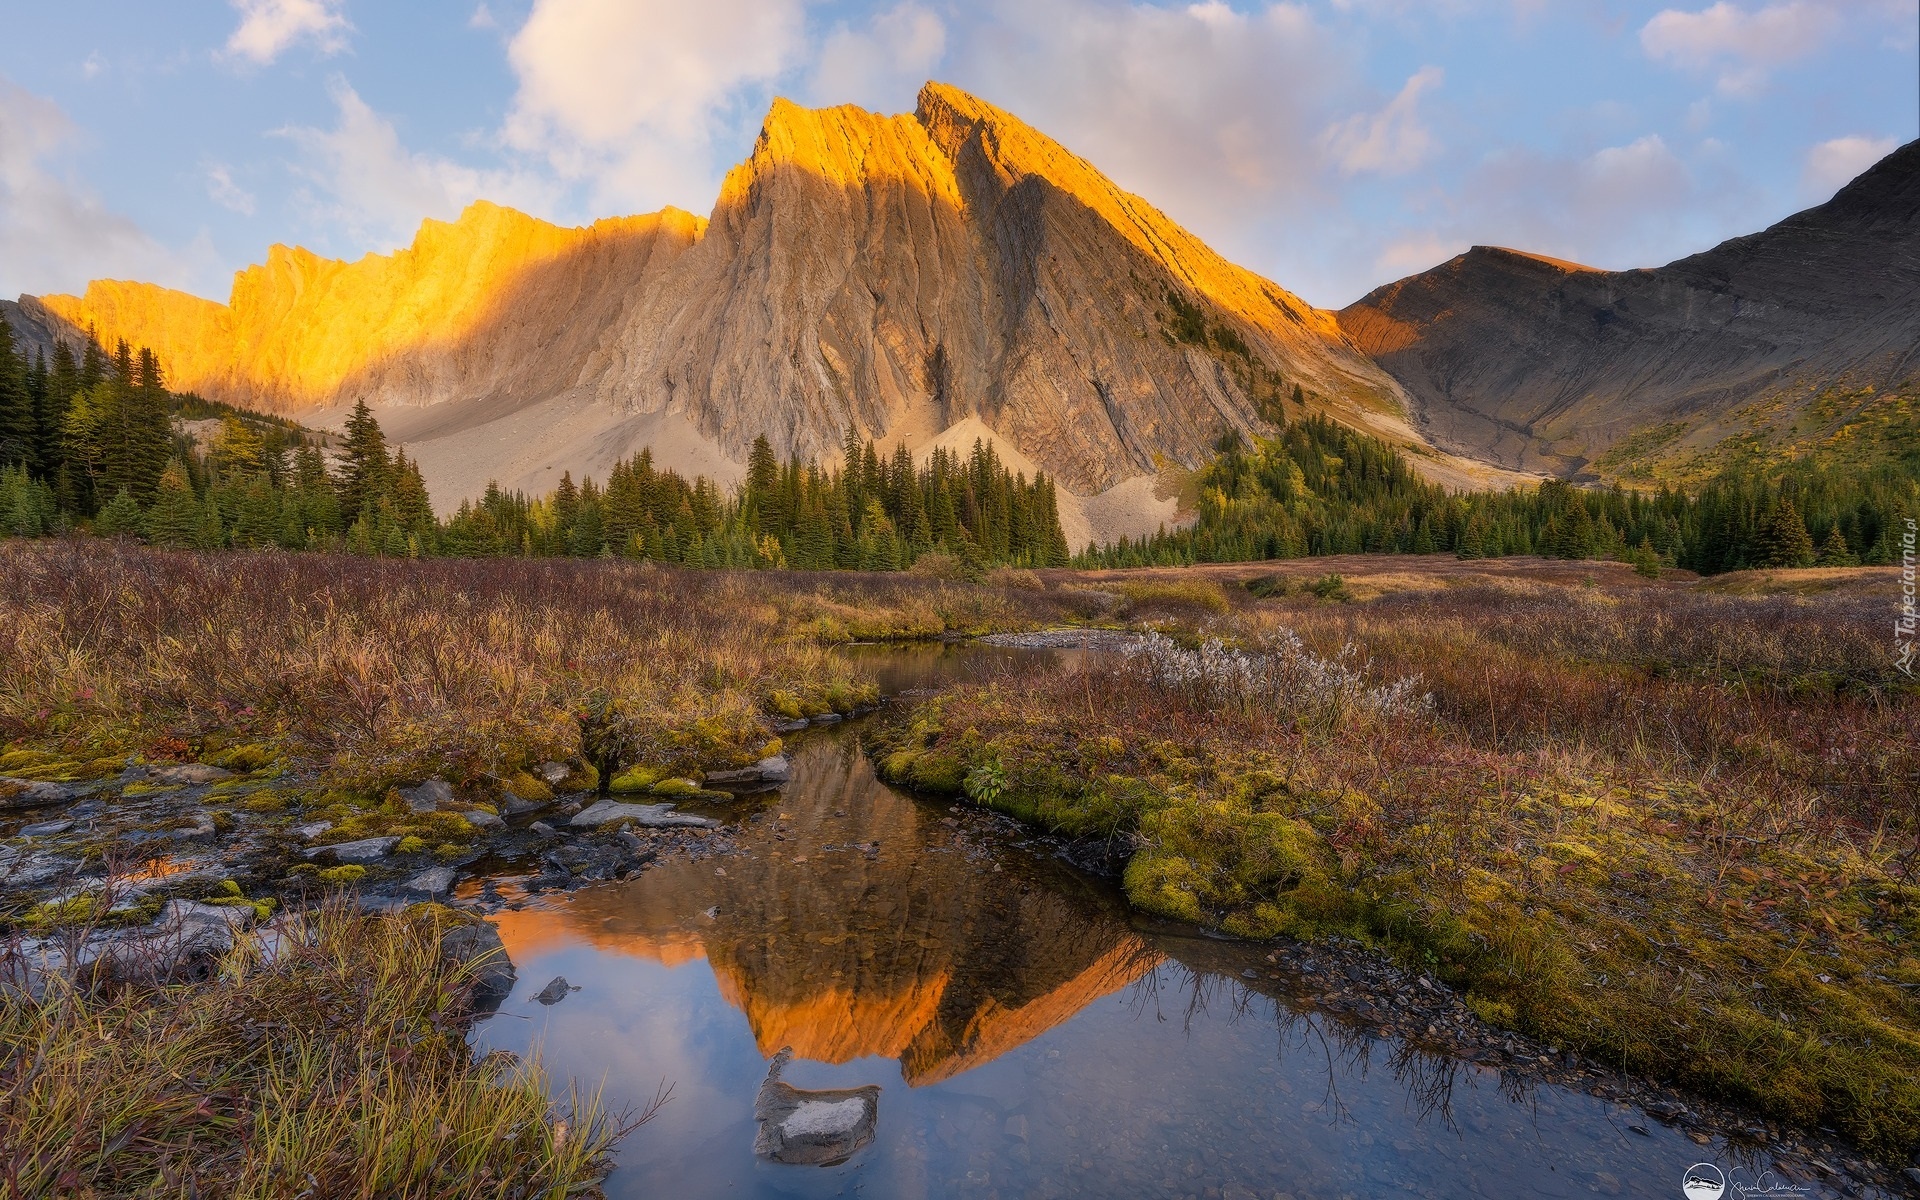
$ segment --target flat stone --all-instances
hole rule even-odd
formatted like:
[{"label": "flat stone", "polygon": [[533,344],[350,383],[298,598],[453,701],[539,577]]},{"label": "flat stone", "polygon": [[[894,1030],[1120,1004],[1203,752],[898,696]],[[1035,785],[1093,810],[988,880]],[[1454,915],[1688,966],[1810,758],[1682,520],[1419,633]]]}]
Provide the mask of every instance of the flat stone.
[{"label": "flat stone", "polygon": [[425,894],[429,896],[440,896],[449,892],[456,877],[456,872],[453,868],[442,866],[421,871],[406,881],[405,886],[406,890]]},{"label": "flat stone", "polygon": [[829,712],[820,714],[811,718],[811,723],[817,725],[823,725],[841,722],[844,718],[838,713]]},{"label": "flat stone", "polygon": [[321,836],[333,827],[333,821],[321,820],[292,827],[291,832],[302,839],[310,840]]},{"label": "flat stone", "polygon": [[177,938],[182,957],[203,954],[223,954],[232,949],[238,932],[249,925],[256,914],[250,905],[211,905],[187,900],[176,899],[165,902],[153,927],[163,937]]},{"label": "flat stone", "polygon": [[505,828],[505,822],[503,818],[494,813],[483,810],[471,810],[461,814],[469,824],[477,828],[494,829]]},{"label": "flat stone", "polygon": [[18,832],[20,836],[33,837],[52,836],[64,832],[73,826],[74,822],[70,820],[58,820],[32,824],[22,827]]},{"label": "flat stone", "polygon": [[446,781],[435,778],[413,786],[396,789],[413,813],[427,813],[436,811],[442,806],[451,802],[453,798],[451,786]]},{"label": "flat stone", "polygon": [[798,732],[807,728],[811,722],[804,718],[795,719],[774,719],[770,723],[773,730],[780,733]]},{"label": "flat stone", "polygon": [[46,854],[35,854],[12,859],[0,865],[0,883],[9,888],[18,889],[39,886],[74,870],[78,865],[77,861]]},{"label": "flat stone", "polygon": [[506,816],[517,816],[538,811],[550,806],[552,801],[524,798],[510,791],[503,792],[505,799],[504,808]]},{"label": "flat stone", "polygon": [[778,1078],[793,1056],[789,1046],[775,1056],[755,1101],[754,1117],[760,1123],[753,1150],[759,1156],[776,1162],[804,1165],[841,1162],[874,1138],[880,1087],[871,1085],[853,1089],[801,1090],[787,1085]]},{"label": "flat stone", "polygon": [[780,783],[786,782],[791,776],[791,761],[783,755],[765,757],[749,767],[709,773],[706,777],[707,784],[730,785]]},{"label": "flat stone", "polygon": [[534,773],[544,782],[551,786],[557,785],[564,781],[570,772],[566,764],[553,761],[548,761],[539,764]]},{"label": "flat stone", "polygon": [[342,863],[366,863],[385,858],[401,840],[397,837],[389,836],[363,839],[344,843],[309,848],[302,853],[310,860],[330,853]]},{"label": "flat stone", "polygon": [[655,828],[681,827],[698,828],[718,828],[720,823],[712,819],[674,812],[672,806],[667,804],[636,805],[603,799],[572,817],[569,824],[575,827],[598,827],[628,819],[641,826]]},{"label": "flat stone", "polygon": [[544,838],[557,837],[557,831],[554,827],[543,821],[537,821],[528,826],[528,830],[537,836]]},{"label": "flat stone", "polygon": [[60,803],[72,800],[78,795],[78,789],[65,784],[0,777],[0,809],[32,807]]},{"label": "flat stone", "polygon": [[561,1001],[572,991],[577,989],[569,985],[564,976],[557,976],[532,998],[543,1005],[550,1006]]},{"label": "flat stone", "polygon": [[170,766],[149,768],[149,778],[163,783],[196,785],[216,782],[234,777],[233,771],[202,763],[188,763]]}]

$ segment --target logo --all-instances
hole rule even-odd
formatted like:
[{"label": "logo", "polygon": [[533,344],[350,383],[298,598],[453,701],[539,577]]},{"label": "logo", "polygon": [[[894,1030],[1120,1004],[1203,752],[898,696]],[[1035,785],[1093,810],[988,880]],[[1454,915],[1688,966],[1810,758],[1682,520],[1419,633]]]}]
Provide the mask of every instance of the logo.
[{"label": "logo", "polygon": [[1683,1193],[1690,1200],[1719,1200],[1724,1195],[1727,1185],[1726,1177],[1715,1164],[1701,1162],[1688,1167],[1683,1180]]}]

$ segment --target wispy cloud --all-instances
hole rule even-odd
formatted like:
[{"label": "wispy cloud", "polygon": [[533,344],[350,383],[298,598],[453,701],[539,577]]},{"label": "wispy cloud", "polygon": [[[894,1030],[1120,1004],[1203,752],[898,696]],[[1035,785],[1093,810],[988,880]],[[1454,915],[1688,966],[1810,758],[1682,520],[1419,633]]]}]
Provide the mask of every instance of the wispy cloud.
[{"label": "wispy cloud", "polygon": [[440,156],[409,151],[392,122],[371,108],[345,80],[334,78],[328,87],[338,113],[334,128],[290,127],[276,131],[302,151],[293,170],[306,181],[308,206],[319,217],[345,231],[355,242],[393,246],[407,243],[423,217],[450,219],[473,200],[486,199],[538,212],[553,206],[559,189],[540,176],[515,169],[482,170]]},{"label": "wispy cloud", "polygon": [[1717,89],[1730,96],[1747,97],[1760,92],[1773,69],[1817,51],[1840,21],[1833,6],[1796,0],[1767,6],[1750,12],[1726,0],[1697,12],[1670,9],[1657,13],[1640,31],[1641,46],[1650,57],[1685,68],[1716,73]]},{"label": "wispy cloud", "polygon": [[203,286],[211,281],[207,247],[198,244],[181,252],[164,246],[128,218],[109,209],[92,190],[66,176],[58,166],[77,140],[77,129],[55,103],[0,78],[0,295],[76,290],[93,277],[144,278],[180,287]]},{"label": "wispy cloud", "polygon": [[331,55],[344,50],[353,28],[341,10],[342,0],[232,0],[233,6],[241,15],[241,22],[228,39],[225,48],[229,55],[259,65],[269,65],[296,43],[309,42],[320,55]]},{"label": "wispy cloud", "polygon": [[1422,92],[1441,86],[1445,73],[1437,66],[1426,66],[1409,78],[1399,93],[1380,112],[1356,114],[1329,127],[1319,139],[1342,175],[1352,175],[1367,172],[1394,174],[1408,172],[1428,160],[1438,148],[1432,133],[1421,123],[1417,105]]},{"label": "wispy cloud", "polygon": [[519,85],[502,134],[508,147],[542,157],[563,180],[587,183],[599,203],[631,207],[704,203],[719,172],[714,158],[716,136],[735,122],[758,119],[740,106],[801,59],[807,43],[802,0],[708,0],[695,6],[678,0],[536,0],[529,18],[511,40],[508,53]]},{"label": "wispy cloud", "polygon": [[1898,147],[1897,138],[1851,135],[1824,141],[1810,148],[1807,154],[1802,179],[1802,195],[1808,201],[1822,201]]},{"label": "wispy cloud", "polygon": [[255,196],[239,186],[233,180],[230,167],[222,163],[212,163],[206,169],[208,195],[217,203],[230,211],[247,216],[253,215],[256,207]]}]

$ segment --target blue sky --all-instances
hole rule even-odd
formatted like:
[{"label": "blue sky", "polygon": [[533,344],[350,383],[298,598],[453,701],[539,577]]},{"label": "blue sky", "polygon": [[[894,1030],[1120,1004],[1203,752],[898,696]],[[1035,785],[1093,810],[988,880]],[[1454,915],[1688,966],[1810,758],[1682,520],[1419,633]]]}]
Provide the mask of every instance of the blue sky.
[{"label": "blue sky", "polygon": [[926,78],[947,80],[1028,119],[1239,261],[1319,304],[1333,306],[1482,241],[1512,245],[1612,268],[1661,264],[1824,199],[1844,180],[1920,130],[1920,6],[1912,0],[1682,0],[1676,5],[1605,0],[1320,0],[1152,5],[1091,0],[811,2],[803,0],[198,0],[73,0],[9,7],[0,44],[0,294],[76,290],[92,277],[147,278],[224,300],[233,272],[281,241],[348,258],[405,244],[422,217],[448,218],[481,197],[569,224],[671,204],[705,214],[727,167],[745,155],[771,96],[905,112]]}]

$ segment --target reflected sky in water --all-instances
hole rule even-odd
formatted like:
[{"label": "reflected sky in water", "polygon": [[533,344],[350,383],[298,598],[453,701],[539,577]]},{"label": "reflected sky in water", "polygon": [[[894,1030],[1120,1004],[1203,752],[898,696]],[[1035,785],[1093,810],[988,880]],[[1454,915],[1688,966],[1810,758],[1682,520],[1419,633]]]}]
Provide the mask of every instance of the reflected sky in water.
[{"label": "reflected sky in water", "polygon": [[[1071,868],[1007,820],[906,797],[880,784],[845,728],[798,738],[794,780],[782,793],[741,802],[737,853],[695,862],[671,859],[628,883],[598,885],[497,919],[520,976],[513,997],[474,1033],[477,1045],[525,1052],[537,1045],[551,1074],[603,1086],[615,1105],[642,1105],[667,1081],[674,1096],[656,1119],[628,1138],[607,1188],[611,1197],[800,1196],[946,1197],[1162,1196],[1271,1197],[1677,1195],[1685,1167],[1718,1152],[1609,1102],[1561,1089],[1503,1087],[1499,1073],[1357,1032],[1322,1014],[1301,1012],[1240,973],[1263,964],[1254,948],[1136,928],[1114,887]],[[785,1045],[797,1053],[784,1079],[800,1089],[881,1085],[877,1139],[846,1163],[828,1168],[777,1166],[754,1160],[752,1102],[770,1057]],[[1039,657],[920,648],[889,659],[889,692],[1013,669]],[[583,988],[552,1008],[531,999],[555,974]],[[1050,669],[1071,665],[1073,652],[1051,652]]]}]

